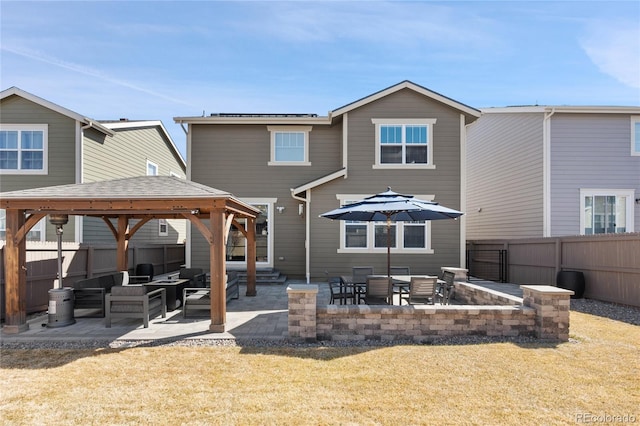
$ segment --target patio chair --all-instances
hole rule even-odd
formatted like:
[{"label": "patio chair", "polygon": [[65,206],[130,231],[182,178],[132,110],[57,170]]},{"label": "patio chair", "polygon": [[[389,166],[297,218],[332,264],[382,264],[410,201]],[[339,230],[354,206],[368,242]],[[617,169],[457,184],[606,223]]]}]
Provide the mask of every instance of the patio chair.
[{"label": "patio chair", "polygon": [[110,294],[105,295],[106,327],[111,328],[111,318],[142,318],[143,322],[144,328],[148,328],[150,319],[159,314],[164,318],[166,317],[166,290],[163,288],[148,292],[144,286],[127,285],[129,286],[112,286]]},{"label": "patio chair", "polygon": [[410,271],[410,267],[406,266],[392,266],[391,265],[390,270],[391,275],[411,275]]},{"label": "patio chair", "polygon": [[407,300],[409,304],[414,304],[421,301],[428,304],[435,304],[437,277],[412,277],[409,286],[409,294],[401,299]]},{"label": "patio chair", "polygon": [[190,281],[187,287],[196,288],[206,288],[206,275],[201,268],[181,268],[179,272],[178,279],[189,279]]},{"label": "patio chair", "polygon": [[378,305],[382,304],[386,305],[390,305],[393,299],[392,282],[387,276],[368,276],[366,283],[366,290],[364,300],[367,305],[377,304]]},{"label": "patio chair", "polygon": [[445,271],[443,273],[443,282],[440,287],[441,287],[440,295],[442,304],[449,304],[453,294],[455,286],[454,284],[455,276],[455,272]]},{"label": "patio chair", "polygon": [[[334,304],[337,300],[341,305],[348,304],[349,298],[353,303],[355,300],[355,293],[353,284],[344,282],[341,277],[328,277],[328,282],[330,291],[330,304]],[[328,276],[328,272],[325,272],[327,275]]]},{"label": "patio chair", "polygon": [[353,285],[354,291],[356,298],[356,303],[358,304],[364,300],[365,294],[365,289],[367,281],[367,277],[374,274],[374,268],[370,266],[353,266],[352,269],[352,277],[351,282]]}]

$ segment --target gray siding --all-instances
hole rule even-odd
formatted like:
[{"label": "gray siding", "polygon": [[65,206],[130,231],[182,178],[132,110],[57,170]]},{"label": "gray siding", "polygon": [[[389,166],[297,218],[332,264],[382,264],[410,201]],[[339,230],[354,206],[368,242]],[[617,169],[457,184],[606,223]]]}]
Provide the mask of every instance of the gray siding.
[{"label": "gray siding", "polygon": [[[305,269],[305,250],[304,246],[305,224],[304,218],[298,215],[298,201],[292,198],[290,189],[324,176],[341,168],[342,161],[341,146],[342,128],[339,124],[333,127],[314,125],[309,135],[309,158],[312,166],[269,166],[270,156],[270,135],[266,125],[237,126],[231,125],[190,125],[193,154],[191,160],[191,180],[222,190],[230,192],[240,199],[259,198],[277,198],[277,205],[285,207],[283,213],[275,212],[268,226],[275,237],[273,259],[273,266],[293,277],[303,277]],[[192,266],[209,270],[209,247],[196,228],[192,227]]]},{"label": "gray siding", "polygon": [[[323,213],[340,205],[335,194],[372,194],[384,191],[389,186],[397,192],[413,194],[435,194],[435,200],[448,207],[460,208],[460,112],[406,88],[348,113],[348,179],[339,178],[310,191],[311,211],[305,212],[310,218],[310,266],[312,279],[324,278],[325,270],[331,274],[348,274],[354,265],[372,265],[381,273],[386,271],[386,252],[367,254],[337,253],[340,243],[340,223],[319,217]],[[297,215],[299,201],[292,198],[290,190],[336,171],[342,168],[342,119],[333,126],[314,125],[310,135],[310,166],[267,166],[270,155],[270,136],[266,125],[220,125],[208,124],[190,125],[192,156],[191,162],[192,180],[229,192],[240,198],[278,198],[277,205],[286,207],[282,214],[275,212],[269,226],[275,237],[274,267],[291,277],[303,277],[305,273],[305,217]],[[435,170],[384,170],[371,168],[375,161],[375,127],[371,118],[437,118],[433,137]],[[460,221],[435,221],[432,225],[432,244],[435,254],[393,254],[391,263],[410,266],[415,273],[438,273],[441,266],[458,266],[460,262]],[[192,227],[192,266],[209,269],[209,247],[197,231]]]},{"label": "gray siding", "polygon": [[[0,192],[1,192],[75,183],[76,121],[68,117],[16,95],[3,99],[0,104],[0,121],[4,124],[48,124],[48,175],[0,175]],[[70,219],[69,224],[64,227],[63,240],[68,241],[74,241],[75,235],[74,221]],[[52,241],[56,240],[55,228],[47,223],[45,226],[47,239]]]},{"label": "gray siding", "polygon": [[543,113],[517,113],[506,114],[490,113],[482,116],[467,128],[467,239],[512,238],[541,237],[543,233]]},{"label": "gray siding", "polygon": [[[186,176],[182,165],[171,147],[170,143],[158,127],[147,127],[114,129],[115,134],[112,138],[90,129],[86,131],[83,143],[84,171],[84,182],[92,182],[110,179],[147,175],[147,160],[157,164],[159,175],[168,176],[172,172],[182,178]],[[132,238],[132,243],[155,243],[160,244],[183,243],[186,238],[186,225],[185,220],[168,220],[168,236],[158,236],[159,227],[157,219],[152,219],[139,230]],[[88,218],[84,218],[84,242],[103,242],[112,243],[114,239],[113,235],[101,219]]]},{"label": "gray siding", "polygon": [[[436,201],[448,207],[460,209],[460,112],[406,89],[405,89],[348,113],[348,179],[338,179],[312,190],[311,233],[311,276],[317,278],[324,277],[325,270],[334,275],[349,273],[352,266],[363,265],[374,266],[376,273],[386,273],[386,252],[366,254],[337,253],[340,243],[340,222],[317,217],[318,215],[340,206],[335,194],[373,194],[384,191],[388,187],[397,192],[411,194],[434,194]],[[412,170],[402,169],[384,170],[371,168],[375,161],[375,127],[371,118],[436,118],[433,137],[433,153],[436,170]],[[432,246],[434,254],[391,254],[391,264],[411,267],[412,273],[425,273],[438,274],[441,266],[458,266],[460,262],[460,221],[444,220],[432,222]]]},{"label": "gray siding", "polygon": [[[640,193],[640,157],[630,155],[630,119],[629,115],[593,114],[557,114],[552,117],[551,132],[551,236],[570,235],[580,234],[580,188],[603,189],[635,189],[637,198]],[[640,209],[635,205],[635,232],[640,231]]]}]

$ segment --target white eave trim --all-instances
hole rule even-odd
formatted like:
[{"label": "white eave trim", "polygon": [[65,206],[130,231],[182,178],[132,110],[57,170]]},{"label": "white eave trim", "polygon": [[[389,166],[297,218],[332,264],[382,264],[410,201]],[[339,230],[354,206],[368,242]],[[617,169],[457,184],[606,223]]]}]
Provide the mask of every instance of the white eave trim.
[{"label": "white eave trim", "polygon": [[482,114],[503,113],[548,113],[552,112],[559,113],[583,113],[606,114],[636,114],[640,113],[640,107],[618,106],[518,106],[516,107],[507,107],[485,108],[481,109]]},{"label": "white eave trim", "polygon": [[95,120],[88,118],[68,109],[39,97],[16,87],[12,87],[1,92],[0,93],[0,100],[13,95],[19,96],[32,102],[82,123],[91,127],[92,127],[108,136],[114,136],[113,132]]},{"label": "white eave trim", "polygon": [[331,112],[331,117],[336,117],[355,109],[399,91],[406,88],[410,89],[425,96],[433,99],[474,117],[480,117],[481,111],[460,103],[409,81],[405,81],[374,94],[344,106]]},{"label": "white eave trim", "polygon": [[292,189],[291,188],[291,193],[294,195],[301,193],[322,185],[338,178],[347,176],[347,170],[348,169],[344,168],[328,175],[322,177],[313,181]]},{"label": "white eave trim", "polygon": [[298,118],[294,117],[228,117],[210,116],[208,117],[174,117],[174,121],[179,124],[183,123],[194,124],[238,124],[277,125],[330,125],[332,120],[328,117],[302,117]]}]

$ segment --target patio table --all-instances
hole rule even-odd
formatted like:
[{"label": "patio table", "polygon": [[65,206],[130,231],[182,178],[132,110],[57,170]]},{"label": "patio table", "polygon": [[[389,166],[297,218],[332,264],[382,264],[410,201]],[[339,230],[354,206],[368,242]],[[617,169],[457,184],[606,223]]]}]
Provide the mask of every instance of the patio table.
[{"label": "patio table", "polygon": [[183,290],[190,283],[190,279],[179,279],[171,278],[169,279],[163,279],[149,282],[144,284],[148,291],[152,291],[161,288],[165,288],[166,297],[167,311],[173,311],[182,305]]},{"label": "patio table", "polygon": [[[402,294],[408,294],[411,280],[412,277],[436,278],[438,277],[427,275],[392,275],[392,286],[396,289],[400,296],[400,303],[401,305]],[[364,299],[366,292],[366,283],[353,283],[353,276],[349,275],[340,276],[342,282],[346,285],[353,287],[356,297],[356,304],[358,304]],[[386,275],[369,275],[373,277],[386,277]],[[438,280],[438,284],[443,283],[439,278]]]}]

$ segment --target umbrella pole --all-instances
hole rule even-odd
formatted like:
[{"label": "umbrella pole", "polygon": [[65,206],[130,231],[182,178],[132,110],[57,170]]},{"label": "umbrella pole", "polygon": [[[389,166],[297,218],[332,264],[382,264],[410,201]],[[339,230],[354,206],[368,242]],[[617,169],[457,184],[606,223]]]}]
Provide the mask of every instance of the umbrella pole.
[{"label": "umbrella pole", "polygon": [[387,216],[387,268],[388,278],[390,278],[390,261],[391,257],[390,256],[390,248],[391,240],[390,236],[391,220],[390,216]]}]

